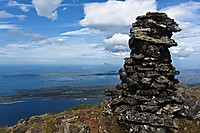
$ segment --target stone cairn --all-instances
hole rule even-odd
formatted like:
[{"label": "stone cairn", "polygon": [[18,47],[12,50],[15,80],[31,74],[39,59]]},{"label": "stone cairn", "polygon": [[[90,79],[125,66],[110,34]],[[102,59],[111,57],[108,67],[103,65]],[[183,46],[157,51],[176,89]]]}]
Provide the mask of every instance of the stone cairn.
[{"label": "stone cairn", "polygon": [[119,70],[120,78],[123,81],[114,88],[115,89],[106,90],[106,95],[113,98],[105,105],[103,113],[106,114],[115,114],[117,117],[119,122],[126,125],[129,131],[135,133],[145,132],[160,133],[167,133],[177,129],[178,127],[175,121],[176,118],[185,117],[191,119],[200,120],[200,102],[195,98],[190,98],[179,91],[177,85],[180,82],[174,76],[180,74],[171,63],[172,62],[170,53],[168,48],[178,45],[171,37],[173,32],[181,31],[174,19],[170,19],[165,13],[153,12],[148,12],[146,15],[138,16],[136,22],[132,24],[132,28],[130,30],[130,35],[129,46],[131,50],[130,57],[125,58],[124,68]]}]

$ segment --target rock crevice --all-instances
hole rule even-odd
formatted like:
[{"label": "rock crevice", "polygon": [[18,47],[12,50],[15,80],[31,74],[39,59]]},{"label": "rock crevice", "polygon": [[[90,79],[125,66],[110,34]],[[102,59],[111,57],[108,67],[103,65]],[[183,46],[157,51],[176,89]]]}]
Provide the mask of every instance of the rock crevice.
[{"label": "rock crevice", "polygon": [[145,15],[137,17],[137,21],[133,23],[130,32],[129,48],[131,49],[130,57],[125,58],[124,68],[120,69],[119,72],[121,83],[117,85],[115,89],[106,90],[106,95],[113,97],[104,108],[104,114],[116,114],[120,123],[126,124],[130,132],[136,133],[141,132],[164,133],[177,128],[176,124],[174,122],[174,118],[182,116],[183,117],[187,117],[193,119],[200,120],[200,102],[196,98],[192,99],[179,92],[176,86],[180,82],[174,76],[180,74],[171,63],[172,62],[169,48],[178,45],[171,37],[173,32],[181,31],[176,22],[164,13],[154,12],[150,12]]}]

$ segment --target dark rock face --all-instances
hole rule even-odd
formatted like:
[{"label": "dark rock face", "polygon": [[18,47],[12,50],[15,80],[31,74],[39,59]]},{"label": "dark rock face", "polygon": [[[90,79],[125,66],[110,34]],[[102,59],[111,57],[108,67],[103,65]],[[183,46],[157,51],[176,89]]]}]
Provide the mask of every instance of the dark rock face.
[{"label": "dark rock face", "polygon": [[172,62],[170,53],[168,48],[172,46],[177,46],[177,44],[171,37],[173,32],[181,31],[176,22],[168,17],[165,13],[151,12],[145,15],[137,17],[137,21],[132,26],[130,33],[129,48],[132,50],[129,57],[125,59],[124,68],[119,70],[120,78],[123,81],[117,85],[115,89],[106,90],[106,95],[113,97],[107,104],[104,109],[104,114],[116,114],[120,123],[126,124],[129,129],[129,132],[137,133],[141,132],[164,133],[169,132],[177,127],[173,120],[175,117],[185,117],[192,119],[200,120],[200,102],[195,98],[189,98],[177,90],[176,85],[180,82],[174,76],[180,74],[171,63]]}]

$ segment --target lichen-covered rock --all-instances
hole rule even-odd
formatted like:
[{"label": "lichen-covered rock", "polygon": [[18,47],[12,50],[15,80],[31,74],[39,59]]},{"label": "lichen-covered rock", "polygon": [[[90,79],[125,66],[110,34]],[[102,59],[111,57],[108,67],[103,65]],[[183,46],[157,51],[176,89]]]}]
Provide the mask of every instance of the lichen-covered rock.
[{"label": "lichen-covered rock", "polygon": [[84,124],[81,128],[79,132],[80,133],[90,133],[90,129],[89,125],[85,124]]},{"label": "lichen-covered rock", "polygon": [[195,98],[190,98],[181,93],[175,86],[180,82],[174,76],[180,74],[171,63],[172,62],[170,53],[168,48],[179,45],[171,38],[173,32],[181,31],[176,22],[164,13],[154,12],[149,12],[145,15],[137,17],[137,21],[133,23],[130,32],[129,48],[131,49],[130,57],[125,58],[124,68],[120,69],[119,73],[122,83],[118,84],[115,89],[106,90],[106,95],[113,97],[104,107],[104,114],[116,114],[120,122],[126,125],[131,133],[141,133],[145,132],[156,133],[166,133],[177,128],[177,126],[174,121],[174,118],[182,117],[186,117],[190,119],[200,120],[200,101]]}]

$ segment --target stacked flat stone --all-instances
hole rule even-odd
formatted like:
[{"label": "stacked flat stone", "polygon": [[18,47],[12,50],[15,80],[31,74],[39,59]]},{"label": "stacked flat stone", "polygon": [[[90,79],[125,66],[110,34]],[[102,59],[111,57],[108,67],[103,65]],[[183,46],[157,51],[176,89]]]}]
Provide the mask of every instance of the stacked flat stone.
[{"label": "stacked flat stone", "polygon": [[[137,21],[132,24],[132,28],[130,30],[130,35],[129,46],[131,50],[130,57],[125,58],[124,68],[119,70],[120,78],[123,81],[117,85],[115,89],[111,89],[106,91],[106,96],[112,96],[112,98],[107,104],[104,109],[104,114],[116,114],[119,121],[127,126],[129,130],[129,132],[133,132],[137,133],[142,132],[163,133],[168,132],[177,127],[173,120],[177,115],[187,116],[191,115],[192,118],[196,119],[200,106],[199,102],[192,105],[198,107],[193,110],[190,109],[190,114],[189,112],[188,114],[189,102],[186,108],[185,101],[188,98],[177,91],[176,85],[179,81],[174,76],[180,74],[171,63],[172,61],[168,47],[177,46],[177,43],[171,38],[172,32],[176,32],[181,31],[177,24],[174,20],[169,18],[165,13],[154,12],[150,12],[145,15],[137,17]],[[193,114],[191,114],[192,110]]]}]

